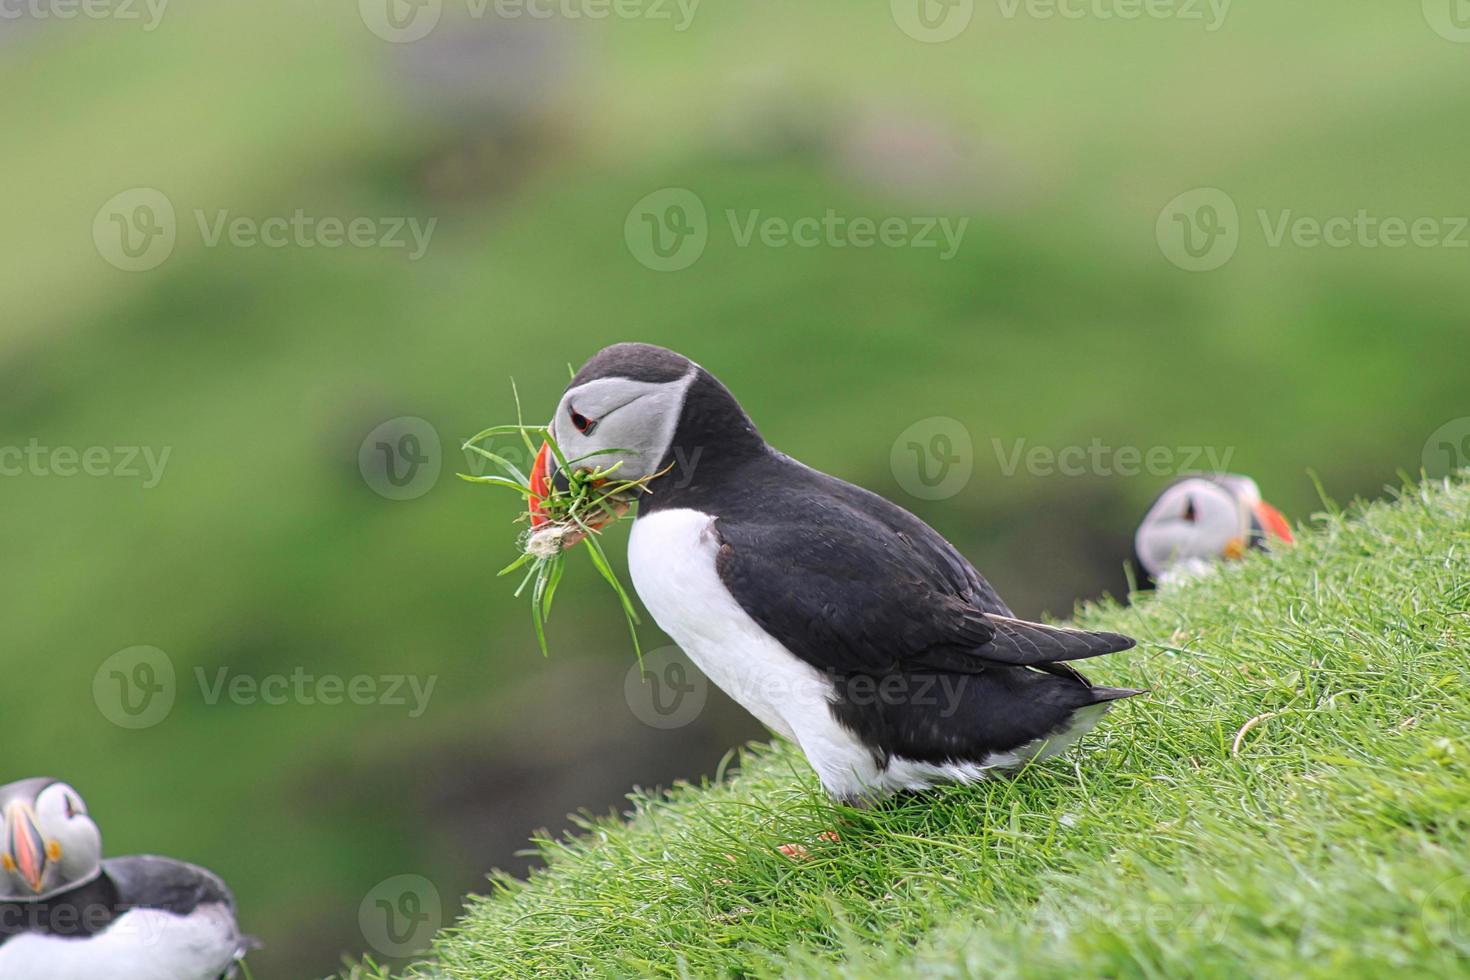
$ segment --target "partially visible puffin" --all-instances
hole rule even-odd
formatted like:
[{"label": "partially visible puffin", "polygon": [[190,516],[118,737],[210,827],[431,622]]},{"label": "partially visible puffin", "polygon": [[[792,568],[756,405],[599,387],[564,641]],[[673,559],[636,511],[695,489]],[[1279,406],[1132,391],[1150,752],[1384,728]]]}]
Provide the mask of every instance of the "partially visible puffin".
[{"label": "partially visible puffin", "polygon": [[234,976],[237,964],[254,944],[237,929],[233,898],[223,882],[209,871],[168,858],[141,856],[101,860],[101,836],[80,795],[70,785],[51,779],[33,777],[0,787],[0,980],[218,980]]},{"label": "partially visible puffin", "polygon": [[[633,585],[656,621],[707,675],[769,728],[800,745],[830,796],[859,805],[900,790],[922,790],[940,781],[967,781],[1057,754],[1096,724],[1113,703],[1141,692],[1094,685],[1068,663],[1133,647],[1129,636],[1020,621],[969,561],[922,520],[882,497],[812,469],[769,446],[733,395],[712,374],[680,354],[653,345],[629,343],[603,349],[575,374],[549,427],[565,458],[617,469],[621,480],[656,475],[639,504],[628,548]],[[531,477],[533,487],[564,478],[544,451]]]},{"label": "partially visible puffin", "polygon": [[1186,474],[1167,486],[1154,501],[1135,534],[1135,558],[1141,573],[1141,585],[1167,587],[1208,574],[1218,561],[1240,559],[1248,549],[1261,549],[1294,542],[1291,527],[1280,511],[1263,501],[1257,483],[1247,476],[1226,473]]}]

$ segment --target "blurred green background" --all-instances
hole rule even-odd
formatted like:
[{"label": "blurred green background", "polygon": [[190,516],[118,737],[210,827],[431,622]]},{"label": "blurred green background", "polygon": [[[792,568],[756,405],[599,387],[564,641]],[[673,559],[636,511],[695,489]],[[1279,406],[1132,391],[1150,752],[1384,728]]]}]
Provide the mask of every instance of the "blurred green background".
[{"label": "blurred green background", "polygon": [[[1067,615],[1076,599],[1122,593],[1133,524],[1168,476],[1093,465],[1074,477],[1006,463],[1014,447],[1211,447],[1297,520],[1319,505],[1310,470],[1336,499],[1369,494],[1436,457],[1441,425],[1453,446],[1470,433],[1466,367],[1470,248],[1273,243],[1259,216],[1434,218],[1444,239],[1470,210],[1470,46],[1427,4],[1238,2],[1216,16],[1104,17],[1127,0],[1087,0],[1076,19],[999,1],[928,9],[944,42],[924,41],[904,1],[775,3],[640,4],[603,20],[459,3],[174,3],[158,16],[60,19],[46,3],[0,22],[4,188],[0,192],[0,446],[52,451],[0,478],[3,776],[63,775],[86,795],[111,853],[160,852],[211,866],[236,889],[243,925],[268,943],[251,961],[257,977],[322,975],[371,946],[357,909],[378,881],[411,872],[437,884],[446,921],[492,865],[522,870],[524,840],[581,807],[605,813],[628,788],[712,774],[726,750],[761,730],[716,693],[695,724],[667,732],[642,724],[623,699],[631,656],[616,603],[581,558],[572,563],[542,660],[525,609],[495,572],[514,555],[512,498],[455,480],[465,436],[513,416],[512,375],[533,418],[545,419],[574,365],[608,342],[638,339],[678,348],[722,377],[777,447],[907,505],[961,546],[1023,614]],[[257,680],[280,674],[436,678],[428,707],[207,702],[194,669]],[[968,219],[953,258],[934,248],[742,245],[730,219],[823,217]],[[206,235],[221,211],[256,222],[300,212],[313,218],[435,221],[427,248],[256,246]],[[164,651],[177,672],[173,710],[146,729],[114,725],[93,686],[109,656],[140,644]],[[670,187],[690,190],[708,215],[702,255],[678,272],[649,269],[638,203]],[[1170,202],[1194,188],[1220,188],[1237,209],[1235,253],[1211,252],[1209,272],[1180,269]],[[927,500],[902,464],[911,426],[926,441],[936,416],[958,420],[971,477]],[[441,444],[439,475],[390,500],[370,432],[401,449],[401,417],[422,418]],[[162,477],[59,475],[58,447],[169,451]],[[113,213],[138,235],[155,226],[125,191],[157,190],[175,212],[173,250],[130,272]],[[621,566],[625,526],[611,532],[610,552]]]}]

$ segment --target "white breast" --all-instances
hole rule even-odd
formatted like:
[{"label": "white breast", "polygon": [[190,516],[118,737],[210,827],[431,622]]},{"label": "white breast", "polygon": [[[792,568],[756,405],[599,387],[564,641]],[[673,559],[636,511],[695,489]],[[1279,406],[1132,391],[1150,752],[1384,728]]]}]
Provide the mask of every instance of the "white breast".
[{"label": "white breast", "polygon": [[873,786],[877,772],[872,754],[846,729],[837,723],[828,706],[833,687],[828,679],[769,635],[742,609],[719,578],[715,564],[719,544],[709,514],[679,508],[647,515],[636,520],[629,543],[630,570],[635,588],[660,627],[669,634],[706,676],[769,728],[799,744],[829,790],[841,796],[857,796],[861,787]]},{"label": "white breast", "polygon": [[205,904],[186,917],[155,909],[134,909],[117,918],[104,932],[88,937],[67,937],[54,934],[29,933],[15,936],[0,946],[0,980],[216,980],[233,965],[241,942],[233,914],[222,904]]},{"label": "white breast", "polygon": [[687,508],[650,514],[635,521],[628,549],[633,585],[660,627],[671,636],[705,675],[773,731],[797,742],[831,795],[854,802],[900,790],[921,790],[940,782],[982,780],[990,768],[1011,768],[1058,753],[1097,722],[1109,705],[1079,710],[1072,728],[1061,735],[983,759],[936,765],[892,755],[881,769],[869,749],[835,719],[828,705],[835,689],[829,680],[767,633],[738,604],[719,577],[715,563],[719,545],[710,515]]}]

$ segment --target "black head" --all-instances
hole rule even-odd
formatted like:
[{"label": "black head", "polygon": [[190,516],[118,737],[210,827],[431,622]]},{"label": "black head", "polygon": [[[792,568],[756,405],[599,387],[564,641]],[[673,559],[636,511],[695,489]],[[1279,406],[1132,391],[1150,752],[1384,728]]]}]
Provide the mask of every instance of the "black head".
[{"label": "black head", "polygon": [[584,460],[588,469],[621,463],[618,477],[635,479],[668,470],[672,480],[662,477],[652,486],[657,496],[676,482],[688,487],[698,470],[701,478],[714,480],[721,471],[766,449],[757,429],[729,391],[711,374],[681,354],[650,344],[620,343],[601,350],[578,371],[567,388],[551,422],[551,432],[569,462]]}]

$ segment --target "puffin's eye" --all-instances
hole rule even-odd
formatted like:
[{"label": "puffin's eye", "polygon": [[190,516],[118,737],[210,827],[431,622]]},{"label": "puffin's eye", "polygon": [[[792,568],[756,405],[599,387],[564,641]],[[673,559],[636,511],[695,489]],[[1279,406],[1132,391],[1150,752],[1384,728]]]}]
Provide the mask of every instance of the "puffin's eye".
[{"label": "puffin's eye", "polygon": [[583,434],[590,434],[596,425],[596,422],[587,418],[579,413],[574,409],[569,409],[571,421],[577,430]]},{"label": "puffin's eye", "polygon": [[64,794],[64,800],[65,812],[68,819],[74,818],[78,813],[82,812],[80,803],[73,797],[69,794]]},{"label": "puffin's eye", "polygon": [[1196,522],[1198,516],[1193,497],[1187,498],[1186,508],[1184,514],[1184,520],[1191,523]]}]

